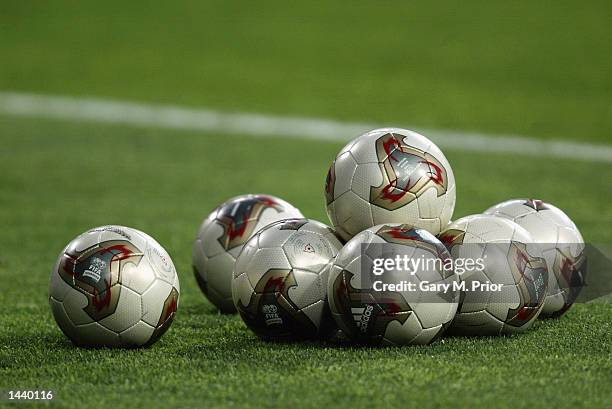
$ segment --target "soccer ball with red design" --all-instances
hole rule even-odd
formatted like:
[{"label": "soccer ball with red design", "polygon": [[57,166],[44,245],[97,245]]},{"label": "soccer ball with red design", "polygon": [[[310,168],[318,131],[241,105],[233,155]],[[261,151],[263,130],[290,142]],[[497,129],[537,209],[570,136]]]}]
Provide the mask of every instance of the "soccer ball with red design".
[{"label": "soccer ball with red design", "polygon": [[486,210],[485,213],[512,220],[527,230],[542,249],[549,270],[547,295],[540,317],[558,317],[567,311],[580,293],[585,281],[586,258],[584,241],[578,229],[571,219],[563,211],[548,203],[534,199],[516,199],[500,203]]},{"label": "soccer ball with red design", "polygon": [[103,226],[87,231],[70,242],[59,256],[50,277],[49,300],[53,315],[61,330],[76,345],[90,347],[129,347],[150,345],[158,340],[170,326],[178,305],[180,287],[175,268],[168,254],[153,238],[138,230],[121,226]]},{"label": "soccer ball with red design", "polygon": [[210,302],[216,306],[222,313],[236,313],[232,300],[231,286],[232,274],[235,260],[247,241],[262,228],[273,222],[285,219],[303,217],[302,213],[296,208],[284,200],[270,195],[256,194],[249,194],[232,198],[212,211],[202,223],[193,244],[192,253],[192,262],[194,275],[200,288]]},{"label": "soccer ball with red design", "polygon": [[263,339],[315,338],[326,335],[334,328],[327,304],[327,282],[330,263],[343,246],[331,229],[323,223],[306,219],[290,219],[274,223],[257,232],[246,244],[236,261],[232,286],[233,300],[242,318],[248,327]]},{"label": "soccer ball with red design", "polygon": [[428,344],[443,334],[454,318],[458,305],[459,291],[454,287],[459,281],[452,268],[445,268],[445,263],[450,261],[450,255],[444,245],[432,234],[422,229],[413,229],[408,225],[386,224],[364,230],[347,242],[336,258],[330,270],[328,293],[330,309],[337,324],[351,341],[375,345],[405,345]]},{"label": "soccer ball with red design", "polygon": [[[455,269],[461,281],[461,301],[455,318],[448,332],[464,335],[491,335],[508,334],[528,330],[542,310],[546,293],[548,274],[547,267],[540,247],[526,230],[510,220],[489,215],[474,215],[460,218],[449,225],[438,237],[447,246],[455,263]],[[460,275],[458,270],[460,265],[462,270]]]},{"label": "soccer ball with red design", "polygon": [[358,137],[349,143],[339,152],[328,171],[325,188],[327,213],[334,228],[346,241],[363,230],[376,225],[387,223],[399,223],[426,230],[433,234],[438,234],[448,223],[455,207],[455,179],[449,163],[440,149],[426,137],[412,131],[396,128],[384,128],[371,131]]}]

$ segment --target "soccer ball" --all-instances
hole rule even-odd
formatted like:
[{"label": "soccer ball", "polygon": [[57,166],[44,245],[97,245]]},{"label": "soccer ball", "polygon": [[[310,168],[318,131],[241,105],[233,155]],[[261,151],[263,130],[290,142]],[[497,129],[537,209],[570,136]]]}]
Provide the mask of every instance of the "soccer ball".
[{"label": "soccer ball", "polygon": [[205,295],[221,312],[228,313],[237,312],[232,301],[231,286],[232,274],[235,261],[247,240],[263,227],[278,220],[303,217],[300,211],[285,201],[273,196],[258,194],[250,194],[236,197],[229,200],[218,207],[202,222],[192,247],[192,261],[194,275],[200,288]]},{"label": "soccer ball", "polygon": [[[407,225],[389,224],[372,227],[353,237],[338,254],[331,268],[328,286],[329,303],[333,318],[345,334],[353,341],[369,344],[396,345],[428,344],[441,335],[451,322],[457,309],[459,291],[455,288],[458,278],[452,269],[443,269],[445,261],[450,259],[450,255],[442,243],[426,230],[414,229]],[[375,260],[392,260],[396,257],[422,261],[421,267],[409,270],[400,265],[395,265],[381,273],[373,268],[381,264]],[[448,284],[450,289],[430,292],[420,285],[427,285]],[[407,284],[402,287],[402,283],[409,283],[415,287],[410,289]]]},{"label": "soccer ball", "polygon": [[49,300],[53,315],[60,329],[75,345],[90,347],[127,347],[151,345],[159,339],[171,325],[178,305],[180,287],[175,268],[168,254],[154,239],[142,232],[128,227],[110,225],[94,228],[82,234],[70,242],[59,256],[50,277]]},{"label": "soccer ball", "polygon": [[484,214],[489,214],[510,219],[526,229],[542,248],[549,272],[547,294],[540,317],[559,317],[568,310],[579,294],[585,282],[586,261],[584,241],[579,231],[575,225],[564,212],[552,205],[539,200],[531,199],[516,199],[500,203],[486,210]]},{"label": "soccer ball", "polygon": [[342,245],[330,228],[319,222],[306,219],[292,219],[277,222],[266,227],[254,235],[245,245],[236,261],[232,283],[232,296],[237,309],[247,326],[263,339],[313,338],[326,335],[333,327],[327,304],[326,287],[330,262],[336,256]]},{"label": "soccer ball", "polygon": [[449,332],[464,335],[492,335],[507,334],[523,331],[529,328],[540,313],[544,302],[547,284],[547,267],[540,247],[534,243],[531,235],[517,224],[509,220],[489,215],[475,215],[458,219],[445,229],[439,237],[449,250],[455,262],[455,269],[459,264],[466,265],[471,260],[472,268],[464,270],[459,276],[463,285],[459,309]]},{"label": "soccer ball", "polygon": [[348,144],[338,153],[327,174],[325,192],[328,216],[335,230],[346,240],[365,229],[377,225],[387,223],[400,223],[424,229],[436,235],[448,223],[454,210],[456,193],[454,175],[449,163],[439,148],[427,138],[412,131],[396,128],[381,128],[363,134]]}]

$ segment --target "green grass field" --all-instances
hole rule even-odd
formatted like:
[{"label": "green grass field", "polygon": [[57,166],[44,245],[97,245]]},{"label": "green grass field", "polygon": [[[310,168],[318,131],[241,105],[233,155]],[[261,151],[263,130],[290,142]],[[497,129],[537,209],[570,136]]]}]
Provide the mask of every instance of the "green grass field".
[{"label": "green grass field", "polygon": [[[444,338],[431,346],[381,349],[336,347],[314,343],[272,344],[259,341],[236,316],[218,315],[200,292],[191,273],[191,243],[201,219],[221,201],[241,193],[264,192],[280,196],[300,208],[306,216],[326,222],[323,194],[325,172],[342,143],[250,137],[0,116],[0,304],[0,389],[46,388],[57,391],[53,407],[129,408],[134,407],[271,407],[432,408],[441,407],[498,408],[606,408],[612,401],[612,306],[608,304],[578,304],[559,320],[538,321],[531,332],[515,337],[481,338]],[[526,134],[538,137],[612,143],[612,90],[609,17],[612,10],[606,2],[557,2],[553,5],[472,3],[464,6],[449,2],[439,8],[347,2],[286,6],[271,1],[250,10],[247,2],[153,2],[145,6],[122,2],[91,4],[14,2],[0,5],[0,90],[99,96],[203,106],[224,110],[299,115],[433,127]],[[169,332],[152,348],[137,350],[87,350],[73,347],[56,326],[47,303],[48,275],[56,257],[66,243],[87,228],[104,224],[124,224],[150,233],[169,251],[180,275],[182,292],[177,316]],[[588,242],[612,243],[612,166],[604,163],[453,151],[444,151],[454,169],[458,190],[455,218],[481,211],[496,202],[514,197],[534,196],[553,203],[570,214]]]}]

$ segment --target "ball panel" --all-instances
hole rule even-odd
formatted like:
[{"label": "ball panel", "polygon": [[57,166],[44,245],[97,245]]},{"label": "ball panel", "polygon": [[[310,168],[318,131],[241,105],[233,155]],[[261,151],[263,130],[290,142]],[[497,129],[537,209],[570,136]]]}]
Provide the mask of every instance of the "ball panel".
[{"label": "ball panel", "polygon": [[121,275],[121,285],[122,285],[139,294],[143,294],[152,284],[156,280],[156,276],[155,272],[148,262],[142,262],[137,266],[130,264],[125,265]]},{"label": "ball panel", "polygon": [[584,248],[584,240],[578,230],[565,226],[559,226],[557,231],[558,233],[557,240],[553,243],[556,243],[558,248],[562,251],[568,248],[570,256],[576,257],[583,252]]},{"label": "ball panel", "polygon": [[90,347],[117,347],[122,346],[120,342],[119,335],[96,322],[92,322],[88,324],[80,325],[76,325],[77,337],[73,341],[76,345]]},{"label": "ball panel", "polygon": [[440,220],[441,226],[440,230],[444,229],[448,224],[451,220],[455,208],[456,200],[456,186],[453,182],[453,184],[449,186],[448,190],[444,198],[444,204],[439,218]]},{"label": "ball panel", "polygon": [[550,221],[559,226],[571,228],[573,230],[578,232],[578,229],[574,222],[569,218],[566,213],[561,210],[553,205],[549,203],[542,203],[548,208],[543,212],[543,217],[548,218]]},{"label": "ball panel", "polygon": [[352,148],[355,144],[357,140],[358,139],[354,139],[349,142],[344,146],[340,150],[338,154],[339,155],[343,154],[343,153],[351,151]]},{"label": "ball panel", "polygon": [[486,309],[492,316],[502,321],[506,321],[510,310],[517,310],[521,305],[521,299],[516,285],[504,285],[502,288],[500,293],[491,293],[491,297]]},{"label": "ball panel", "polygon": [[55,320],[62,332],[70,339],[76,339],[78,335],[75,325],[72,322],[66,312],[62,302],[55,300],[52,296],[49,299],[50,306]]},{"label": "ball panel", "polygon": [[335,162],[332,166],[334,165],[333,174],[333,195],[329,198],[336,199],[351,188],[353,178],[358,167],[358,166],[349,151],[336,157]]},{"label": "ball panel", "polygon": [[175,271],[175,274],[172,286],[177,292],[180,296],[181,288],[178,274]]},{"label": "ball panel", "polygon": [[320,299],[319,300],[301,309],[302,311],[310,320],[315,326],[320,327],[327,313],[326,311],[326,302]]},{"label": "ball panel", "polygon": [[[405,313],[406,318],[402,318],[402,321],[398,320],[391,320],[386,327],[383,337],[396,345],[412,345],[414,341],[423,330],[417,315],[413,312]],[[398,315],[401,317],[404,315]]]},{"label": "ball panel", "polygon": [[517,225],[504,219],[491,216],[477,216],[469,220],[466,228],[469,233],[479,238],[483,242],[489,243],[498,241],[507,242],[511,239]]},{"label": "ball panel", "polygon": [[157,278],[163,280],[172,285],[176,276],[176,271],[173,263],[169,255],[162,246],[151,238],[148,242],[147,240],[145,254]]},{"label": "ball panel", "polygon": [[341,266],[347,266],[354,260],[360,257],[361,246],[364,245],[366,246],[373,241],[377,237],[369,230],[364,230],[358,234],[352,239],[347,242],[338,253],[336,257],[334,265]]},{"label": "ball panel", "polygon": [[548,220],[542,217],[537,212],[531,212],[529,214],[511,219],[530,232],[534,232],[532,234],[533,239],[542,243],[556,243],[558,239],[558,229],[557,225],[553,224]]},{"label": "ball panel", "polygon": [[67,293],[63,300],[63,304],[67,314],[73,324],[80,325],[93,322],[95,320],[90,315],[85,312],[85,310],[89,304],[88,298],[82,293],[72,288],[71,291]]},{"label": "ball panel", "polygon": [[234,305],[241,304],[245,306],[249,305],[251,297],[254,291],[254,289],[249,280],[246,273],[242,273],[236,277],[232,281],[232,297]]},{"label": "ball panel", "polygon": [[162,280],[156,280],[150,288],[141,296],[142,308],[142,320],[153,327],[157,326],[164,307],[162,300],[166,300],[173,289],[172,285]]},{"label": "ball panel", "polygon": [[300,211],[292,206],[287,204],[288,205],[283,207],[280,211],[275,208],[268,208],[264,210],[258,220],[256,220],[256,225],[253,231],[253,235],[266,226],[277,221],[288,219],[298,218],[302,218],[304,217]]},{"label": "ball panel", "polygon": [[318,274],[328,264],[330,259],[336,256],[338,250],[341,246],[337,241],[333,244],[322,234],[299,230],[301,231],[296,232],[282,245],[282,249],[286,256],[291,266],[300,266],[300,270],[309,271]]},{"label": "ball panel", "polygon": [[154,327],[144,322],[139,320],[136,324],[119,333],[119,338],[122,345],[135,346],[142,346],[146,344],[149,340],[154,331]]},{"label": "ball panel", "polygon": [[[208,273],[206,279],[209,291],[213,291],[221,296],[223,299],[231,296],[231,279],[233,272],[235,260],[229,253],[220,253],[208,259]],[[218,308],[219,306],[216,301],[211,300]]]},{"label": "ball panel", "polygon": [[59,267],[59,260],[58,262],[52,271],[49,284],[49,295],[58,301],[62,301],[69,292],[74,291],[74,288],[67,284],[60,276],[57,272],[57,270]]},{"label": "ball panel", "polygon": [[247,242],[239,255],[236,259],[234,265],[232,277],[236,277],[246,271],[249,263],[250,263],[253,256],[258,250],[258,242],[256,238],[253,238]]},{"label": "ball panel", "polygon": [[225,251],[225,250],[219,241],[224,234],[224,230],[220,223],[215,219],[210,221],[206,219],[201,228],[196,239],[200,243],[203,253],[208,257],[212,257]]},{"label": "ball panel", "polygon": [[434,188],[429,188],[422,193],[416,200],[418,205],[419,217],[429,219],[440,218],[443,213],[445,202],[447,195],[439,196],[437,190]]},{"label": "ball panel", "polygon": [[278,269],[291,270],[291,266],[282,248],[277,247],[273,248],[258,249],[252,257],[250,257],[250,261],[244,270],[253,288],[256,288],[257,284],[264,275],[271,269]]},{"label": "ball panel", "polygon": [[346,241],[356,234],[374,224],[372,216],[371,205],[352,191],[348,191],[337,198],[334,202],[334,208],[337,224],[333,226]]},{"label": "ball panel", "polygon": [[[547,294],[541,313],[542,317],[548,317],[554,315],[558,311],[560,311],[565,308],[566,300],[563,292],[559,289],[558,293],[552,294]],[[553,276],[553,274],[550,275]],[[558,289],[558,283],[557,285]]]},{"label": "ball panel", "polygon": [[412,345],[426,345],[432,342],[439,337],[441,333],[443,333],[445,329],[445,325],[439,325],[434,327],[428,328],[423,328],[420,332],[412,341]]},{"label": "ball panel", "polygon": [[[476,291],[468,293],[462,292],[461,302],[456,315],[458,315],[486,310],[490,304],[491,296],[491,292],[487,291]],[[466,288],[471,289],[474,282],[486,283],[489,279],[481,281],[472,276],[471,277],[462,279],[466,284]]]},{"label": "ball panel", "polygon": [[99,230],[98,242],[102,243],[108,241],[126,241],[130,243],[142,252],[146,247],[147,240],[152,238],[146,234],[138,230],[124,226],[112,225],[107,226],[103,226],[93,230]]},{"label": "ball panel", "polygon": [[531,213],[534,209],[529,207],[523,206],[525,199],[512,199],[495,205],[490,207],[482,213],[491,215],[502,216],[508,218],[513,219],[519,216]]},{"label": "ball panel", "polygon": [[383,183],[383,178],[380,167],[380,164],[376,163],[365,163],[357,165],[354,171],[354,175],[351,181],[350,190],[367,202],[370,202],[372,187],[379,186]]},{"label": "ball panel", "polygon": [[255,244],[259,249],[270,248],[274,248],[279,246],[279,243],[282,244],[286,242],[290,238],[294,232],[294,230],[267,230],[265,229],[258,234],[258,238]]},{"label": "ball panel", "polygon": [[[338,224],[336,216],[335,201],[332,202],[327,204],[326,207],[326,213],[331,224],[333,226],[337,229],[335,230],[338,231],[338,228],[342,228]],[[343,235],[340,236],[343,237]]]},{"label": "ball panel", "polygon": [[292,273],[297,284],[296,286],[289,288],[288,293],[289,298],[300,308],[306,307],[326,298],[326,289],[322,282],[321,278],[319,274],[308,271],[296,269],[292,269]]},{"label": "ball panel", "polygon": [[375,142],[378,138],[386,133],[385,131],[375,130],[362,135],[354,140],[355,142],[349,152],[358,164],[378,163],[378,158],[375,147]]},{"label": "ball panel", "polygon": [[142,315],[140,295],[137,293],[124,286],[121,290],[121,292],[115,312],[111,315],[99,321],[98,321],[101,325],[110,330],[117,333],[121,332],[134,325],[139,321]]},{"label": "ball panel", "polygon": [[417,200],[416,200],[394,211],[390,211],[386,209],[376,206],[372,206],[373,221],[376,225],[388,223],[392,223],[405,224],[415,228],[423,229],[433,234],[439,233],[441,224],[438,218],[429,219],[421,217]]},{"label": "ball panel", "polygon": [[465,312],[456,315],[454,321],[447,331],[451,334],[469,336],[498,335],[501,333],[504,323],[485,310],[479,310],[481,311]]},{"label": "ball panel", "polygon": [[175,316],[179,300],[178,290],[173,287],[164,301],[159,319],[151,336],[144,346],[149,346],[158,341],[169,328]]},{"label": "ball panel", "polygon": [[[424,329],[435,328],[439,329],[440,325],[450,322],[454,317],[458,307],[457,303],[446,302],[441,298],[438,302],[431,302],[409,303],[412,309],[419,320],[422,328]],[[431,296],[427,294],[427,300],[430,300]]]},{"label": "ball panel", "polygon": [[434,154],[440,155],[443,157],[442,153],[433,142],[426,137],[416,132],[410,130],[399,128],[388,128],[387,127],[388,131],[401,137],[403,143],[407,145],[413,146],[424,152],[428,152]]}]

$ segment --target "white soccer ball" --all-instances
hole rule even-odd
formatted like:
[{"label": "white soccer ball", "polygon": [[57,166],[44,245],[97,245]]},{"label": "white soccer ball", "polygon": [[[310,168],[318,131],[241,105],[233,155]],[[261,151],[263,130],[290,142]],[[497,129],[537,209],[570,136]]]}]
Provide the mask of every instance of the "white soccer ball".
[{"label": "white soccer ball", "polygon": [[126,227],[109,225],[95,228],[83,233],[68,244],[59,256],[50,277],[49,301],[54,318],[62,331],[75,345],[90,347],[128,347],[150,345],[157,341],[170,326],[178,306],[180,287],[175,268],[167,252],[153,238],[138,230]]},{"label": "white soccer ball", "polygon": [[292,219],[277,222],[266,227],[254,235],[246,244],[236,261],[232,283],[232,292],[234,304],[247,326],[263,339],[313,338],[326,335],[333,327],[327,304],[327,283],[329,264],[343,245],[328,226],[316,221],[305,219]]},{"label": "white soccer ball", "polygon": [[415,132],[397,128],[381,128],[366,133],[353,140],[338,153],[327,174],[325,190],[328,216],[335,230],[346,240],[367,228],[384,223],[399,223],[426,230],[437,235],[448,223],[454,211],[456,192],[454,175],[450,165],[440,149],[429,139]]},{"label": "white soccer ball", "polygon": [[527,230],[531,235],[535,242],[539,243],[548,267],[548,285],[547,294],[542,311],[541,317],[559,317],[568,310],[579,294],[585,282],[586,264],[585,247],[583,238],[575,224],[564,212],[552,205],[536,199],[516,199],[500,203],[486,210],[484,214],[490,214],[512,220]]},{"label": "white soccer ball", "polygon": [[200,288],[205,295],[221,312],[228,313],[237,312],[232,301],[231,286],[232,274],[235,260],[246,242],[260,229],[273,222],[286,219],[303,217],[302,213],[296,208],[287,202],[271,195],[251,194],[235,197],[222,204],[210,213],[202,223],[193,244],[192,253],[192,262],[194,274]]},{"label": "white soccer ball", "polygon": [[541,311],[546,293],[547,279],[547,267],[540,248],[527,231],[512,221],[489,215],[475,215],[461,218],[450,224],[438,237],[447,246],[455,263],[455,272],[460,264],[465,267],[469,261],[471,267],[458,274],[463,286],[458,313],[449,329],[450,333],[466,335],[492,335],[507,334],[523,331],[530,327]]},{"label": "white soccer ball", "polygon": [[[337,324],[351,340],[361,343],[380,345],[399,345],[428,344],[441,335],[453,320],[458,304],[459,289],[453,288],[459,279],[452,269],[443,269],[445,261],[451,258],[444,245],[430,233],[421,229],[412,229],[409,225],[390,224],[372,227],[353,237],[342,249],[332,265],[328,285],[328,295],[331,312]],[[405,265],[394,265],[382,272],[373,268],[382,263],[375,260],[393,260],[399,256],[401,261],[405,256],[407,260],[419,260],[423,263],[407,270]],[[448,285],[446,290],[440,289],[430,290],[431,286]]]}]

